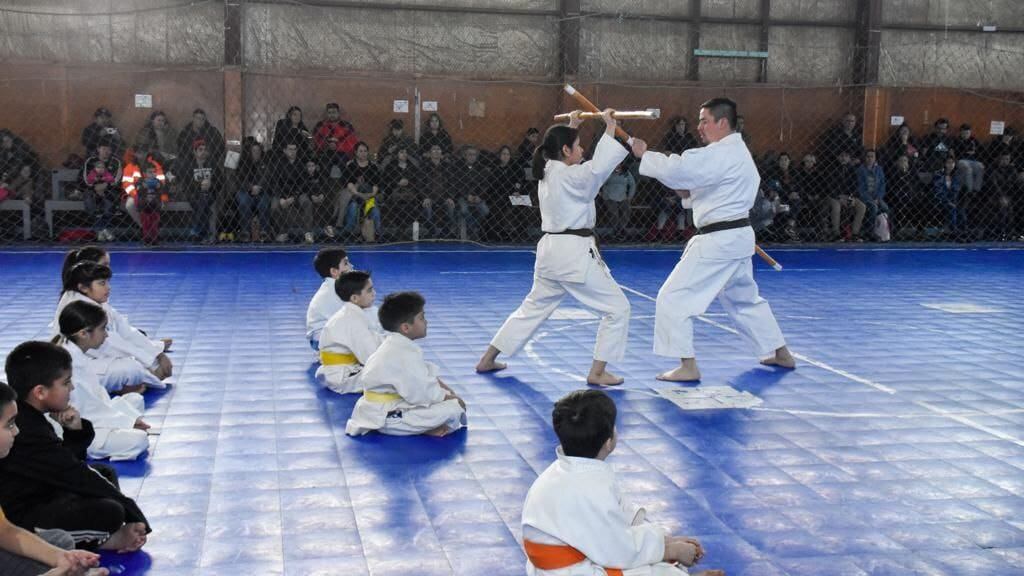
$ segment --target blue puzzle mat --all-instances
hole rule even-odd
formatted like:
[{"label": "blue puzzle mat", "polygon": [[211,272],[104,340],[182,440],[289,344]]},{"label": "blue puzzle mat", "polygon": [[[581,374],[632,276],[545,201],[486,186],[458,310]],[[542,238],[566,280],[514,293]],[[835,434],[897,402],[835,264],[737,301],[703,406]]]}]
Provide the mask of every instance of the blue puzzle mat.
[{"label": "blue puzzle mat", "polygon": [[[619,446],[611,458],[626,494],[648,508],[648,518],[704,542],[707,567],[723,568],[731,575],[1024,574],[1024,302],[1024,251],[989,249],[850,249],[776,251],[786,269],[778,274],[758,263],[756,277],[800,363],[793,373],[759,366],[717,303],[694,327],[704,386],[728,386],[761,399],[755,408],[685,411],[656,394],[655,374],[675,364],[652,354],[654,296],[680,254],[665,250],[607,250],[606,259],[634,305],[627,359],[613,368],[627,378],[624,386],[611,392],[619,407]],[[312,380],[312,355],[304,336],[305,306],[320,282],[311,268],[312,252],[116,252],[111,300],[138,328],[173,339],[178,385],[150,398],[146,419],[160,431],[147,458],[118,466],[124,491],[137,499],[155,529],[143,553],[103,556],[115,574],[176,575],[523,575],[526,561],[519,547],[521,506],[531,482],[553,460],[556,441],[549,424],[552,401],[580,386],[590,362],[597,319],[570,299],[499,376],[477,376],[472,368],[493,334],[530,288],[533,251],[450,246],[354,250],[353,263],[373,272],[379,295],[414,288],[426,296],[429,333],[422,347],[468,404],[469,429],[447,438],[345,437],[344,426],[355,400],[320,390]],[[58,297],[60,252],[0,253],[0,358],[23,340],[46,337]]]}]

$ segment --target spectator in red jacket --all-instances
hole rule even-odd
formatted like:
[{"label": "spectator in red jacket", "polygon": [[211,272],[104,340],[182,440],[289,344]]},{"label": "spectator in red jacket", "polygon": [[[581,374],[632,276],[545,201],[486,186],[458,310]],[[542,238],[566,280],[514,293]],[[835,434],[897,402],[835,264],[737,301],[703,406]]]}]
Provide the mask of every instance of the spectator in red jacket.
[{"label": "spectator in red jacket", "polygon": [[354,157],[355,149],[359,141],[358,137],[352,124],[340,118],[341,113],[340,106],[336,103],[328,103],[325,110],[325,117],[315,125],[313,133],[313,142],[315,151],[325,169],[325,173],[329,176],[329,171],[336,165],[343,169],[349,160]]}]

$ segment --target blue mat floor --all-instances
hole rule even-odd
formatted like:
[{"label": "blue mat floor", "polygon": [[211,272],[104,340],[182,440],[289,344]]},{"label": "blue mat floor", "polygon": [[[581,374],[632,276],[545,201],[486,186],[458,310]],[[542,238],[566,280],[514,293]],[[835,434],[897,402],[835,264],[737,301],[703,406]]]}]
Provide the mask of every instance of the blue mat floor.
[{"label": "blue mat floor", "polygon": [[[1024,302],[1024,251],[989,249],[909,250],[791,250],[774,253],[786,267],[781,274],[759,267],[756,276],[801,364],[793,373],[759,366],[716,303],[695,327],[704,386],[731,386],[764,400],[753,410],[684,411],[656,395],[655,373],[675,363],[652,355],[654,296],[679,255],[674,251],[621,249],[604,255],[633,305],[628,358],[614,368],[628,379],[612,393],[619,407],[619,446],[611,458],[625,491],[672,531],[699,537],[707,550],[704,566],[725,568],[730,575],[1024,574]],[[491,250],[457,246],[354,251],[356,266],[373,271],[379,294],[415,288],[426,296],[429,333],[422,346],[469,405],[469,429],[448,438],[347,438],[343,428],[355,399],[319,390],[312,379],[312,356],[304,337],[305,306],[319,284],[308,252],[113,252],[112,302],[137,326],[160,337],[173,337],[178,386],[150,400],[146,419],[160,431],[147,458],[119,466],[124,492],[137,498],[155,529],[143,553],[103,556],[115,574],[524,575],[519,544],[521,506],[531,482],[553,460],[556,440],[549,424],[552,401],[580,386],[590,360],[597,321],[569,299],[506,371],[495,377],[475,375],[472,367],[492,335],[529,289],[534,255],[530,250]],[[46,337],[59,292],[59,252],[0,252],[0,359],[21,340]]]}]

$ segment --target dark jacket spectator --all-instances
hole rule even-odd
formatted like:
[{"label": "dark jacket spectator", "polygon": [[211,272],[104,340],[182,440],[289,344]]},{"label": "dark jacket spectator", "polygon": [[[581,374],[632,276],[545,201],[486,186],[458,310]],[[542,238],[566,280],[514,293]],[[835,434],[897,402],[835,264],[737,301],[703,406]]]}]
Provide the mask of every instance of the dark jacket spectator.
[{"label": "dark jacket spectator", "polygon": [[440,147],[436,146],[430,153],[420,172],[422,182],[420,189],[422,197],[437,202],[444,199],[453,197],[451,188],[452,182],[452,166],[444,157]]},{"label": "dark jacket spectator", "polygon": [[681,116],[674,119],[671,130],[665,136],[661,144],[661,150],[667,154],[680,154],[686,150],[699,147],[697,139],[688,130],[687,120]]},{"label": "dark jacket spectator", "polygon": [[81,137],[81,142],[86,151],[86,156],[94,156],[101,140],[105,138],[110,144],[114,155],[119,157],[123,150],[123,140],[117,127],[113,125],[111,112],[105,108],[98,108],[94,115],[94,121],[84,128]]},{"label": "dark jacket spectator", "polygon": [[240,190],[251,193],[253,186],[259,186],[265,191],[269,184],[269,174],[267,158],[261,144],[251,137],[246,139],[243,148],[244,152],[241,158],[236,172],[236,176]]},{"label": "dark jacket spectator", "polygon": [[829,191],[829,196],[833,198],[837,198],[841,196],[856,196],[857,188],[857,181],[856,166],[847,153],[843,152],[839,156],[836,163],[830,171],[831,177]]},{"label": "dark jacket spectator", "polygon": [[948,156],[954,149],[954,143],[952,138],[948,135],[949,123],[945,118],[939,118],[934,124],[934,130],[922,142],[922,159],[923,163],[922,170],[929,172],[935,172],[941,170],[945,161]]},{"label": "dark jacket spectator", "polygon": [[202,140],[206,145],[210,162],[219,166],[223,163],[225,152],[225,144],[222,134],[210,123],[204,110],[196,108],[193,113],[192,121],[182,130],[178,138],[178,158],[191,158],[195,141]]},{"label": "dark jacket spectator", "polygon": [[1000,156],[1004,154],[1010,154],[1010,163],[1019,171],[1024,171],[1024,147],[1022,147],[1019,136],[1014,128],[1010,127],[1005,129],[1004,134],[997,136],[990,144],[987,149],[986,159],[989,164],[996,164]]},{"label": "dark jacket spectator", "polygon": [[912,169],[909,158],[904,155],[897,158],[887,172],[886,176],[887,202],[891,206],[896,226],[918,227],[924,214],[920,196],[920,182],[916,171]]},{"label": "dark jacket spectator", "polygon": [[158,110],[151,114],[146,125],[141,128],[136,138],[135,147],[139,156],[143,158],[153,155],[163,164],[178,158],[178,133],[170,124],[164,112]]},{"label": "dark jacket spectator", "polygon": [[295,143],[301,156],[305,156],[310,149],[309,140],[313,137],[304,123],[301,109],[296,106],[291,106],[285,117],[278,120],[275,127],[271,150],[281,151],[287,143]]},{"label": "dark jacket spectator", "polygon": [[448,133],[443,126],[441,118],[437,113],[432,113],[428,119],[420,138],[419,144],[420,156],[428,156],[433,145],[439,145],[444,156],[448,157],[453,151],[452,141]]},{"label": "dark jacket spectator", "polygon": [[299,156],[297,144],[294,153],[288,151],[293,143],[289,142],[282,150],[275,154],[276,162],[270,169],[273,182],[271,189],[272,195],[277,198],[289,198],[301,195],[305,187],[306,176],[304,162]]},{"label": "dark jacket spectator", "polygon": [[857,118],[852,114],[846,114],[839,125],[834,127],[826,133],[817,157],[824,159],[828,167],[834,167],[839,154],[846,152],[850,158],[860,158],[863,150],[861,133],[857,128]]},{"label": "dark jacket spectator", "polygon": [[883,163],[884,167],[888,168],[892,166],[900,156],[906,156],[912,168],[915,169],[920,160],[920,149],[913,135],[910,127],[907,123],[903,123],[890,138],[884,149],[883,158]]},{"label": "dark jacket spectator", "polygon": [[518,166],[525,178],[525,171],[531,164],[534,152],[541,136],[539,130],[534,127],[529,127],[522,142],[518,145],[514,162]]},{"label": "dark jacket spectator", "polygon": [[396,151],[394,159],[383,169],[383,182],[387,197],[403,200],[413,200],[416,196],[419,177],[419,170],[409,153],[410,147],[399,146]]},{"label": "dark jacket spectator", "polygon": [[380,146],[377,157],[377,162],[382,168],[386,166],[392,161],[398,153],[399,149],[413,150],[415,146],[413,139],[404,133],[404,122],[400,119],[393,119],[389,122],[388,133],[383,140]]},{"label": "dark jacket spectator", "polygon": [[981,154],[980,156],[981,147],[977,139],[973,137],[970,126],[966,124],[961,126],[960,137],[955,140],[953,144],[953,150],[956,156],[957,160],[966,160],[981,161]]},{"label": "dark jacket spectator", "polygon": [[483,198],[487,194],[487,190],[490,179],[490,174],[488,170],[479,160],[479,152],[476,148],[468,147],[463,151],[463,159],[454,165],[452,173],[452,183],[459,198],[466,198],[472,196]]},{"label": "dark jacket spectator", "polygon": [[0,129],[0,177],[7,173],[11,177],[25,165],[30,165],[33,177],[39,174],[41,166],[38,154],[33,150],[29,144],[8,129]]}]

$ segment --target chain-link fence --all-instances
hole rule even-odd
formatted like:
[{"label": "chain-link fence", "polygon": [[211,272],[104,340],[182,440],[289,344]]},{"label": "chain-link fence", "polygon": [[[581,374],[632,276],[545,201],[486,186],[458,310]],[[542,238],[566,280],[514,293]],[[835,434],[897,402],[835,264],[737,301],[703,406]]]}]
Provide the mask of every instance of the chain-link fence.
[{"label": "chain-link fence", "polygon": [[[11,38],[0,88],[0,227],[5,242],[88,241],[269,243],[378,242],[462,238],[491,243],[532,243],[541,234],[536,182],[529,171],[532,152],[555,114],[578,107],[561,89],[568,81],[598,105],[631,110],[658,109],[658,120],[625,122],[624,128],[664,153],[702,146],[695,124],[700,102],[725,94],[740,104],[741,132],[762,173],[762,185],[751,216],[762,242],[1009,240],[1024,234],[1024,153],[1013,128],[1024,124],[1024,94],[1016,70],[1024,61],[1024,35],[1018,31],[980,39],[983,32],[906,22],[908,15],[882,11],[881,2],[817,3],[809,11],[799,2],[703,2],[520,0],[513,2],[176,2],[137,2],[131,7],[61,10],[29,4],[0,10]],[[638,163],[630,155],[602,188],[597,204],[597,232],[605,242],[679,243],[694,233],[692,218],[673,191],[638,174]],[[603,127],[591,121],[581,131],[581,143],[589,155]],[[31,32],[56,21],[58,30],[48,46]],[[61,64],[31,62],[49,51]]]}]

